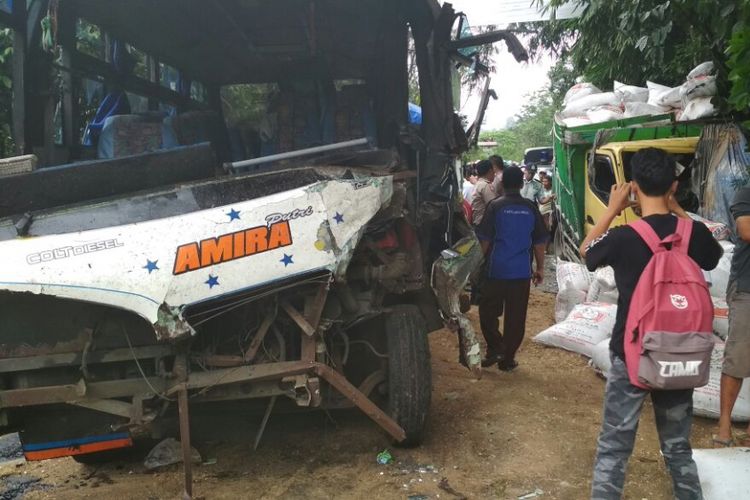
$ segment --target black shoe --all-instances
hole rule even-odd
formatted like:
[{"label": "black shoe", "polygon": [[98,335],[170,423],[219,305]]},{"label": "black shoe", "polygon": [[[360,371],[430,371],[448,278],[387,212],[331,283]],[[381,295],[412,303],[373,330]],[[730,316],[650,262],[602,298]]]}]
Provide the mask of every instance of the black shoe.
[{"label": "black shoe", "polygon": [[489,354],[481,361],[481,365],[484,369],[485,368],[492,366],[497,363],[501,362],[501,358],[497,355],[493,354]]},{"label": "black shoe", "polygon": [[506,372],[511,372],[515,370],[518,366],[518,363],[514,360],[507,361],[503,360],[498,361],[498,366],[499,370]]}]

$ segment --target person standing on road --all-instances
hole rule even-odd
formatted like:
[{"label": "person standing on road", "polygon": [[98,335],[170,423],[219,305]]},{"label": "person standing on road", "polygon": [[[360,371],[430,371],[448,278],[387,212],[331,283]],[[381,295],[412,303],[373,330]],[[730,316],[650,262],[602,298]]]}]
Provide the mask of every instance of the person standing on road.
[{"label": "person standing on road", "polygon": [[489,157],[489,159],[495,172],[495,179],[493,185],[497,197],[503,196],[502,178],[505,165],[504,161],[502,157],[498,155],[493,155]]},{"label": "person standing on road", "polygon": [[548,230],[551,230],[551,218],[553,210],[553,203],[556,197],[553,192],[552,181],[550,177],[546,175],[542,177],[542,190],[539,205],[539,209]]},{"label": "person standing on road", "polygon": [[732,437],[731,415],[744,379],[750,377],[750,186],[738,191],[731,207],[731,211],[736,223],[737,235],[739,239],[733,254],[727,296],[729,307],[729,333],[726,341],[720,389],[720,414],[718,434],[713,437],[714,445],[727,447],[736,444],[743,446],[750,446],[750,424],[745,432]]},{"label": "person standing on road", "polygon": [[[542,217],[536,205],[520,196],[520,190],[523,184],[523,174],[518,167],[510,167],[505,170],[503,177],[504,196],[491,202],[477,233],[488,262],[486,279],[483,284],[479,301],[480,324],[487,346],[487,354],[481,365],[487,367],[497,363],[500,370],[511,371],[518,366],[514,357],[524,337],[531,281],[536,285],[542,284],[545,252],[548,236]],[[530,255],[533,251],[536,262],[536,270],[532,270]],[[499,318],[503,315],[503,334],[499,330]]]},{"label": "person standing on road", "polygon": [[525,198],[537,204],[541,202],[543,188],[540,182],[534,178],[536,174],[536,167],[532,165],[529,165],[524,168],[523,174],[524,172],[523,186],[521,190],[521,195]]},{"label": "person standing on road", "polygon": [[[613,267],[619,295],[616,319],[610,344],[611,366],[605,392],[602,427],[600,432],[594,468],[591,498],[597,500],[618,499],[622,496],[627,463],[632,452],[643,402],[647,396],[651,395],[662,452],[671,475],[675,498],[682,500],[702,500],[702,493],[689,439],[693,412],[693,389],[647,391],[631,384],[624,359],[625,326],[633,293],[641,275],[652,257],[649,247],[631,227],[625,226],[607,230],[615,218],[630,205],[631,189],[636,195],[645,220],[662,239],[676,232],[677,217],[690,218],[676,202],[673,195],[677,186],[674,160],[661,150],[649,147],[636,153],[632,160],[632,180],[631,184],[613,185],[606,213],[589,232],[580,249],[590,271],[607,266]],[[694,222],[687,254],[704,270],[714,269],[724,252],[703,223]]]},{"label": "person standing on road", "polygon": [[464,179],[463,181],[462,192],[464,200],[471,203],[475,189],[475,186],[477,182],[477,177],[473,166],[467,164],[463,166],[463,173]]},{"label": "person standing on road", "polygon": [[474,196],[471,203],[473,223],[475,227],[480,225],[490,202],[497,198],[497,194],[493,184],[496,176],[496,170],[489,160],[481,160],[476,167],[476,171],[478,178],[476,183]]}]

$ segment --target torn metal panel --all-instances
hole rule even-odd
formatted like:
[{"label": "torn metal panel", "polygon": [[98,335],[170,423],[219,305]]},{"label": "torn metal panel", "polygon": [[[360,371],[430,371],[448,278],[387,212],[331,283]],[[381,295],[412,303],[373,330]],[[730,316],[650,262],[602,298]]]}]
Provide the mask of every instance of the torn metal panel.
[{"label": "torn metal panel", "polygon": [[443,251],[442,255],[434,263],[432,273],[432,287],[449,328],[458,332],[462,343],[463,352],[470,370],[479,378],[481,374],[481,356],[480,347],[477,335],[470,321],[460,310],[459,296],[464,290],[471,274],[481,264],[483,257],[479,241],[473,235],[464,238],[454,245],[451,249]]},{"label": "torn metal panel", "polygon": [[[173,339],[192,334],[193,330],[181,315],[185,307],[312,272],[324,270],[341,273],[345,270],[366,225],[390,201],[393,191],[393,177],[356,176],[348,170],[350,178],[325,180],[271,195],[163,218],[97,229],[0,241],[0,257],[5,263],[0,272],[0,290],[57,296],[107,305],[136,313],[150,321],[159,339]],[[320,228],[325,226],[328,240],[321,243]]]}]

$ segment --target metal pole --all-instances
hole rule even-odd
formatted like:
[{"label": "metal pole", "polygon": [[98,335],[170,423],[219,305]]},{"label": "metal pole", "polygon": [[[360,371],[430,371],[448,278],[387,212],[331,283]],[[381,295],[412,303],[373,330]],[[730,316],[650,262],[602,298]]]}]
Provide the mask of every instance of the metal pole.
[{"label": "metal pole", "polygon": [[179,425],[180,429],[180,439],[182,447],[184,472],[184,490],[183,499],[188,500],[192,499],[192,453],[191,448],[187,390],[184,386],[178,392]]},{"label": "metal pole", "polygon": [[283,153],[235,162],[225,164],[232,169],[237,169],[277,161],[305,156],[344,149],[352,147],[363,146],[368,145],[370,141],[366,138],[359,139],[336,143]]}]

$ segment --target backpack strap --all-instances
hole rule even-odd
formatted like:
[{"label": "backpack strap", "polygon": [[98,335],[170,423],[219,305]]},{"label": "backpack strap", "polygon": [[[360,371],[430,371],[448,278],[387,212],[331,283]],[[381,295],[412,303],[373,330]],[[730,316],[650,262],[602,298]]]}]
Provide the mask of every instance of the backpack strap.
[{"label": "backpack strap", "polygon": [[680,236],[673,244],[673,249],[681,253],[687,254],[689,249],[689,245],[693,229],[693,223],[692,219],[678,218],[677,228],[674,234]]},{"label": "backpack strap", "polygon": [[665,249],[661,244],[662,241],[652,227],[648,223],[641,219],[640,219],[630,224],[630,227],[642,238],[649,248],[654,254],[660,251],[664,251]]}]

